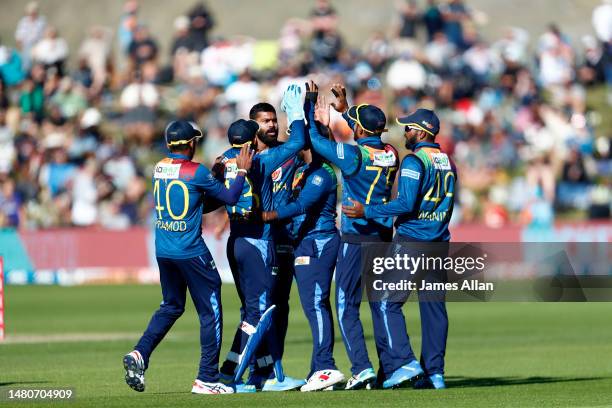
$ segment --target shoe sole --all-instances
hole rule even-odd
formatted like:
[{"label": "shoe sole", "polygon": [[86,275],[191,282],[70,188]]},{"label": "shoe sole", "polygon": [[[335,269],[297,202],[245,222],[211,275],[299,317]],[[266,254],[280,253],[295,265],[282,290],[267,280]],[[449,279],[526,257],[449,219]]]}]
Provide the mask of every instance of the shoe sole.
[{"label": "shoe sole", "polygon": [[143,382],[136,376],[136,372],[138,372],[138,365],[136,361],[132,356],[126,355],[123,359],[123,366],[126,371],[125,378],[126,383],[129,387],[138,392],[144,392],[145,386]]},{"label": "shoe sole", "polygon": [[385,387],[383,383],[383,389],[393,389],[408,388],[408,386],[414,388],[415,383],[425,377],[423,372],[412,377],[404,379],[390,387]]}]

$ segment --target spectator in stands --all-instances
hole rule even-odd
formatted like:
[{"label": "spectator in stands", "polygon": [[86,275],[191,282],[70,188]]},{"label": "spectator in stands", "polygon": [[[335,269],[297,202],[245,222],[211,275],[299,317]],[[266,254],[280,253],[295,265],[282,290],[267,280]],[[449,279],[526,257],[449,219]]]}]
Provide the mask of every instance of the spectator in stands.
[{"label": "spectator in stands", "polygon": [[0,38],[0,82],[2,82],[2,86],[13,86],[19,84],[25,77],[26,73],[22,66],[22,60],[21,56],[17,50],[2,43]]},{"label": "spectator in stands", "polygon": [[155,63],[158,55],[158,47],[156,41],[150,36],[148,28],[143,25],[139,25],[135,30],[132,41],[129,46],[128,51],[132,68],[136,70],[140,69],[144,63]]},{"label": "spectator in stands", "polygon": [[154,133],[155,112],[160,100],[160,95],[155,85],[149,81],[145,81],[139,70],[134,75],[133,80],[124,89],[120,97],[120,103],[124,113],[123,120],[127,137],[133,140],[139,140],[145,143],[150,143],[153,137]]},{"label": "spectator in stands", "polygon": [[4,181],[0,180],[0,228],[5,227],[19,227],[21,220],[24,216],[24,214],[22,206],[23,202],[19,194],[15,189],[15,181],[8,177],[4,177]]},{"label": "spectator in stands", "polygon": [[458,48],[462,50],[466,49],[468,45],[464,38],[464,26],[471,18],[469,10],[463,0],[449,0],[448,3],[440,7],[440,9],[444,23],[444,29],[449,41],[455,45]]},{"label": "spectator in stands", "polygon": [[32,59],[36,62],[42,63],[47,69],[54,67],[61,77],[64,73],[64,65],[68,56],[68,45],[65,39],[59,37],[56,27],[47,27],[44,37],[40,41],[36,43],[32,49],[31,54]]},{"label": "spectator in stands", "polygon": [[27,3],[25,10],[26,15],[20,19],[17,25],[15,36],[19,49],[20,48],[23,61],[23,69],[28,70],[31,65],[31,51],[34,46],[43,36],[47,25],[46,18],[39,14],[39,7],[37,2],[32,1],[32,2]]},{"label": "spectator in stands", "polygon": [[427,6],[424,11],[422,16],[424,25],[425,25],[427,33],[427,40],[428,42],[432,41],[435,35],[440,32],[444,31],[444,20],[440,9],[437,4],[437,0],[427,0]]},{"label": "spectator in stands", "polygon": [[405,39],[415,39],[417,35],[417,29],[422,19],[421,13],[418,7],[416,0],[400,0],[397,5],[397,8],[399,12],[400,19],[396,35],[397,37]]},{"label": "spectator in stands", "polygon": [[190,20],[189,33],[189,41],[191,44],[191,50],[198,52],[202,52],[209,44],[209,32],[214,26],[214,19],[207,6],[203,3],[197,3],[190,11],[188,15]]},{"label": "spectator in stands", "polygon": [[91,87],[94,95],[96,95],[101,91],[107,80],[110,66],[112,33],[109,28],[100,26],[95,26],[90,29],[87,37],[83,41],[78,51],[79,61],[84,61],[87,67],[91,71],[92,79]]}]

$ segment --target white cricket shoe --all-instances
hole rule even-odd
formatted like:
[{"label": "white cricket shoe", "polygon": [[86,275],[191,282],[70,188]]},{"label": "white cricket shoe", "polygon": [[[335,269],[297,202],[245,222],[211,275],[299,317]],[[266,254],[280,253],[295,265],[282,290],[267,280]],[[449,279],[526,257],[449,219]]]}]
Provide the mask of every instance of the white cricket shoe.
[{"label": "white cricket shoe", "polygon": [[123,356],[123,365],[126,372],[125,377],[125,381],[130,387],[136,391],[141,392],[145,391],[145,380],[144,376],[145,370],[145,365],[144,360],[139,351],[135,350]]},{"label": "white cricket shoe", "polygon": [[219,382],[212,383],[208,382],[204,382],[196,379],[193,384],[192,390],[192,394],[229,394],[234,393],[234,389],[231,387]]},{"label": "white cricket shoe", "polygon": [[300,388],[301,392],[306,392],[323,390],[332,389],[334,385],[345,380],[345,376],[338,370],[321,370],[314,373],[308,378],[307,383]]}]

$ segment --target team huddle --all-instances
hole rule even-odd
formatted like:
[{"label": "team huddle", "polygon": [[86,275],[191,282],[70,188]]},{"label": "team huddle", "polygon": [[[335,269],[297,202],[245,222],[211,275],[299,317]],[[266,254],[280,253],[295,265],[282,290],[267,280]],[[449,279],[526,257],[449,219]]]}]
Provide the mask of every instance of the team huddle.
[{"label": "team huddle", "polygon": [[[411,152],[400,162],[397,149],[381,140],[388,119],[380,108],[366,104],[348,107],[345,88],[337,83],[331,89],[336,101],[328,105],[325,95],[319,95],[317,85],[310,81],[303,96],[301,87],[292,84],[284,93],[280,109],[286,113],[289,138],[284,142],[279,142],[277,112],[269,103],[254,104],[247,119],[236,120],[228,129],[229,148],[210,170],[192,160],[201,131],[187,121],[170,122],[164,133],[170,153],[154,167],[153,186],[155,205],[155,242],[163,300],[134,350],[123,357],[127,385],[139,392],[145,389],[144,374],[153,351],[185,309],[187,287],[200,319],[201,360],[191,393],[214,394],[266,391],[396,388],[410,384],[418,388],[444,388],[444,361],[448,323],[443,293],[425,300],[419,291],[423,351],[419,362],[412,350],[402,310],[403,301],[369,301],[380,368],[376,373],[368,354],[359,312],[363,292],[361,271],[362,244],[374,242],[449,242],[448,224],[452,214],[457,176],[453,163],[434,140],[441,124],[433,111],[421,109],[396,121],[404,126],[406,146]],[[219,368],[222,332],[221,281],[212,257],[201,236],[202,215],[225,205],[230,225],[227,255],[241,304],[240,317],[230,350]],[[304,380],[285,375],[282,363],[289,312],[289,296],[294,277],[304,313],[312,330],[313,348],[309,373]],[[334,328],[330,298],[335,271],[335,304],[339,328],[351,365],[351,376],[346,379],[333,360]],[[353,131],[355,144],[336,142],[330,128],[330,105],[341,114]],[[342,175],[341,232],[336,227],[337,177],[333,165]],[[397,175],[397,197],[391,197]]]}]

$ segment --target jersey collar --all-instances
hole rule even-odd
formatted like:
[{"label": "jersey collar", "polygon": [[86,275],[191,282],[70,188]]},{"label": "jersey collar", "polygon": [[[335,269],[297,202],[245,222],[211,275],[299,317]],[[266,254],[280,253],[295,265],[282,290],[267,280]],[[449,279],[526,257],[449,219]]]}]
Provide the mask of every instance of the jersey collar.
[{"label": "jersey collar", "polygon": [[415,145],[413,150],[415,151],[421,148],[428,147],[437,148],[435,149],[440,149],[440,145],[438,143],[426,142],[420,142]]},{"label": "jersey collar", "polygon": [[187,155],[175,153],[169,153],[168,156],[169,158],[176,159],[190,160],[190,159]]},{"label": "jersey collar", "polygon": [[357,144],[361,146],[361,145],[378,144],[378,145],[382,144],[381,138],[378,136],[370,136],[368,137],[362,138],[357,140]]}]

